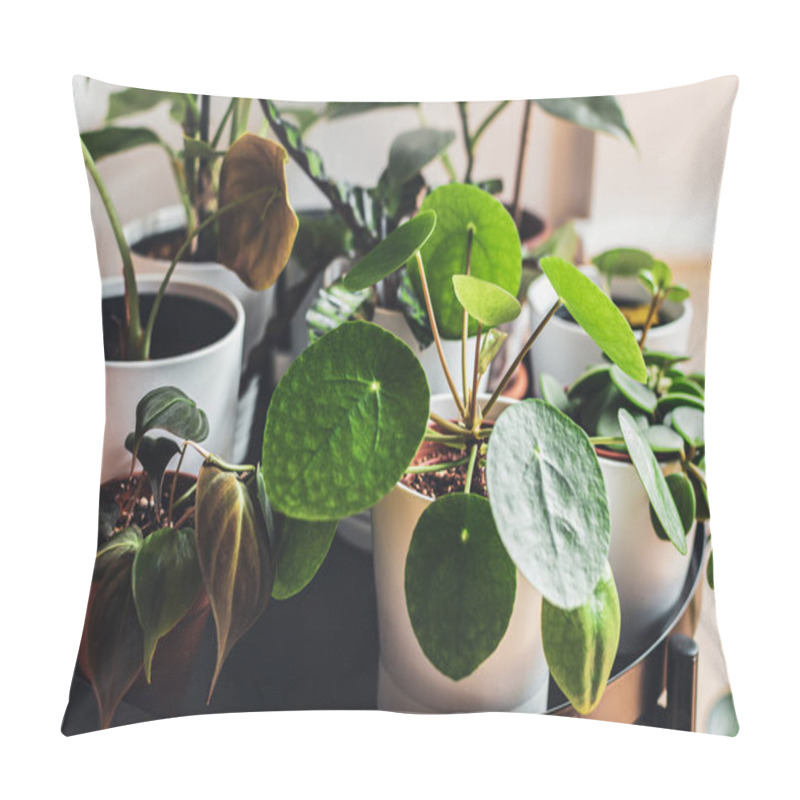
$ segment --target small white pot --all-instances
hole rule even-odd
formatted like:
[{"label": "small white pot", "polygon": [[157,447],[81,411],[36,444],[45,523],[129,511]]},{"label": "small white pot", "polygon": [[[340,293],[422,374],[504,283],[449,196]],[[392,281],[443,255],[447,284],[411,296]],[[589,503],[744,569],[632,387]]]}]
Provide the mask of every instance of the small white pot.
[{"label": "small white pot", "polygon": [[[245,367],[251,351],[260,342],[273,311],[273,287],[263,291],[256,291],[247,287],[234,272],[217,262],[186,262],[180,261],[173,273],[173,278],[179,278],[216,289],[234,296],[241,304],[244,310],[242,366]],[[183,206],[177,205],[164,208],[124,226],[124,236],[131,246],[150,236],[170,232],[186,226],[186,218]],[[257,381],[253,381],[238,403],[235,455],[236,460],[243,458],[247,448],[258,391]],[[131,255],[137,274],[165,274],[170,265],[169,261],[141,255],[132,251]]]},{"label": "small white pot", "polygon": [[[185,392],[207,414],[210,434],[202,444],[205,449],[225,459],[232,459],[244,326],[244,310],[236,298],[220,290],[172,278],[166,295],[180,295],[204,301],[221,309],[233,319],[233,327],[225,336],[207,347],[180,356],[148,361],[107,361],[105,366],[106,380],[106,414],[101,483],[128,473],[132,456],[124,447],[125,437],[135,428],[135,413],[138,402],[148,391],[163,386],[174,386]],[[141,295],[156,294],[161,283],[161,276],[139,276],[136,281]],[[124,286],[122,277],[105,279],[102,285],[102,298],[124,295]],[[195,473],[203,459],[190,448],[182,466],[183,471]]]},{"label": "small white pot", "polygon": [[[577,324],[554,315],[538,337],[529,354],[534,378],[534,393],[540,397],[540,375],[547,374],[554,378],[563,386],[571,385],[589,366],[605,362],[600,349],[588,335]],[[661,313],[669,321],[650,329],[646,344],[649,349],[677,354],[687,354],[692,317],[692,304],[688,299],[682,303],[664,302]],[[533,281],[528,291],[532,330],[542,321],[557,299],[557,295],[545,275]],[[612,285],[614,298],[645,303],[648,299],[647,291],[634,279],[615,279]],[[599,273],[594,267],[581,267],[582,271],[600,285]],[[637,340],[641,334],[636,331]]]},{"label": "small white pot", "polygon": [[[417,712],[451,712],[516,710],[540,713],[546,709],[549,674],[542,647],[540,627],[541,595],[518,572],[515,603],[507,631],[495,652],[470,675],[456,682],[438,671],[425,656],[413,632],[406,604],[404,585],[405,563],[413,531],[420,516],[432,500],[398,483],[392,491],[375,506],[372,512],[374,561],[380,644],[380,658],[378,688],[378,707],[385,710]],[[455,416],[454,403],[448,394],[432,398],[431,409],[446,417]],[[500,399],[489,415],[493,420],[512,401]]]},{"label": "small white pot", "polygon": [[[598,456],[608,495],[611,523],[611,543],[609,559],[619,595],[621,618],[620,652],[639,655],[654,641],[669,613],[679,599],[687,576],[696,528],[695,523],[687,536],[688,555],[681,555],[670,541],[660,540],[651,523],[648,498],[635,469],[630,461]],[[677,463],[661,465],[665,475],[680,468]]]}]

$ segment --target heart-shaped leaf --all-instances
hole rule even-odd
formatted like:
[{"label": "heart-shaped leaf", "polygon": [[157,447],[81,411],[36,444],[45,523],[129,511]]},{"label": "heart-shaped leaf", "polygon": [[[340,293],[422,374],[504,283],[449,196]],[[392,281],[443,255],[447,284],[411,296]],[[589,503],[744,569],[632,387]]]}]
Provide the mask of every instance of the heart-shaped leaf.
[{"label": "heart-shaped leaf", "polygon": [[289,202],[285,174],[286,150],[275,142],[246,132],[228,150],[223,160],[220,173],[219,210],[230,208],[219,217],[219,260],[236,274],[250,289],[263,290],[273,285],[289,260],[298,227],[298,219]]},{"label": "heart-shaped leaf", "polygon": [[416,637],[425,655],[439,671],[456,681],[469,675],[494,652],[505,634],[513,609],[516,590],[516,570],[498,535],[488,500],[478,495],[458,493],[441,497],[427,507],[417,522],[407,556],[405,570],[405,593],[410,620]]},{"label": "heart-shaped leaf", "polygon": [[[695,494],[689,478],[682,472],[668,474],[665,479],[683,526],[684,533],[688,534],[695,520],[696,508]],[[664,541],[668,542],[669,538],[651,504],[650,509],[650,519],[657,536]]]},{"label": "heart-shaped leaf", "polygon": [[484,327],[494,327],[511,321],[517,318],[521,311],[521,306],[515,297],[500,287],[490,282],[466,275],[454,275],[452,279],[455,293],[459,302],[471,318],[478,320]]},{"label": "heart-shaped leaf", "polygon": [[604,572],[586,603],[572,610],[565,610],[553,605],[545,599],[542,605],[541,623],[543,646],[549,669],[556,683],[576,710],[582,714],[589,714],[600,702],[610,675],[618,647],[621,621],[618,594],[610,566],[606,564]]},{"label": "heart-shaped leaf", "polygon": [[591,262],[602,272],[608,275],[633,277],[646,270],[650,270],[654,258],[647,252],[632,248],[616,248],[604,252],[594,257]]},{"label": "heart-shaped leaf", "polygon": [[283,533],[277,559],[275,581],[272,590],[272,597],[278,600],[284,600],[297,594],[310,583],[325,559],[330,548],[337,526],[337,521],[313,522],[286,517],[284,524]]},{"label": "heart-shaped leaf", "polygon": [[202,585],[197,556],[194,530],[190,528],[177,529],[163,528],[150,534],[144,541],[136,553],[132,569],[132,589],[138,617],[144,633],[144,668],[146,680],[150,684],[152,661],[158,641],[178,624],[191,607]]},{"label": "heart-shaped leaf", "polygon": [[672,426],[692,448],[698,448],[703,446],[705,442],[704,435],[704,412],[698,409],[683,405],[675,408],[672,413]]},{"label": "heart-shaped leaf", "polygon": [[208,595],[217,631],[217,662],[209,693],[210,698],[227,655],[235,644],[258,619],[268,604],[272,591],[273,573],[270,565],[267,535],[247,488],[235,475],[204,463],[198,475],[195,519],[196,527],[197,555],[204,584]]},{"label": "heart-shaped leaf", "polygon": [[[421,250],[432,306],[441,335],[445,338],[459,339],[462,332],[462,308],[456,296],[451,276],[465,274],[470,229],[472,233],[470,264],[470,276],[494,283],[516,297],[521,281],[522,259],[520,239],[513,220],[500,201],[475,186],[460,184],[449,184],[436,189],[427,196],[421,206],[421,211],[435,211],[437,218],[436,228]],[[409,271],[417,294],[422,297],[421,281],[417,269],[412,267]],[[474,335],[477,329],[477,322],[471,321],[468,335]]]},{"label": "heart-shaped leaf", "polygon": [[586,601],[603,572],[610,545],[610,520],[605,484],[592,446],[583,430],[562,413],[542,400],[528,400],[510,406],[499,416],[490,439],[487,462],[487,486],[493,514],[501,538],[511,558],[529,582],[554,604],[564,608],[575,608]]},{"label": "heart-shaped leaf", "polygon": [[619,413],[619,422],[629,455],[637,472],[654,511],[668,537],[682,555],[688,551],[684,527],[678,510],[672,497],[669,487],[650,447],[631,416],[624,408]]},{"label": "heart-shaped leaf", "polygon": [[567,309],[575,320],[609,358],[633,379],[643,382],[647,379],[647,371],[637,342],[631,327],[620,311],[593,281],[570,263],[558,258],[550,256],[540,260],[540,266]]},{"label": "heart-shaped leaf", "polygon": [[311,520],[337,520],[370,508],[395,485],[413,458],[426,431],[430,395],[423,368],[411,349],[395,336],[370,322],[347,322],[305,350],[291,366],[275,390],[268,411],[264,437],[262,467],[270,500],[275,508],[288,516]]},{"label": "heart-shaped leaf", "polygon": [[455,140],[455,134],[451,131],[442,131],[430,128],[420,128],[402,133],[395,138],[390,148],[387,171],[389,179],[396,185],[401,185],[409,180],[446,149]]},{"label": "heart-shaped leaf", "polygon": [[109,727],[119,703],[137,678],[142,668],[143,635],[137,616],[132,590],[132,567],[136,552],[142,543],[141,531],[134,526],[114,536],[97,554],[81,647],[81,663],[96,695],[101,729]]},{"label": "heart-shaped leaf", "polygon": [[201,442],[207,437],[209,430],[208,421],[204,412],[182,391],[175,387],[168,386],[157,388],[145,394],[137,404],[136,413],[135,446],[140,442],[144,434],[153,429],[164,430],[180,438]]},{"label": "heart-shaped leaf", "polygon": [[622,110],[614,96],[594,96],[596,97],[544,99],[536,101],[539,106],[550,115],[569,121],[586,129],[603,132],[634,144],[634,139],[626,124]]},{"label": "heart-shaped leaf", "polygon": [[81,134],[81,138],[86,146],[95,162],[105,157],[130,150],[146,144],[156,144],[164,146],[163,142],[153,130],[145,128],[118,127],[110,126],[94,131],[88,131]]},{"label": "heart-shaped leaf", "polygon": [[654,391],[642,383],[634,380],[627,375],[616,365],[612,365],[610,372],[610,376],[613,382],[630,403],[648,414],[653,414],[656,408],[658,399]]},{"label": "heart-shaped leaf", "polygon": [[139,443],[138,452],[135,451],[135,433],[131,432],[126,438],[125,446],[128,451],[136,454],[146,473],[150,483],[153,496],[156,514],[160,512],[162,487],[164,474],[169,463],[174,456],[180,452],[180,448],[174,440],[166,437],[155,437],[143,436]]},{"label": "heart-shaped leaf", "polygon": [[436,214],[432,212],[422,212],[396,229],[355,265],[345,277],[343,281],[345,288],[351,291],[362,291],[375,284],[405,264],[418,251],[431,235],[436,226]]}]

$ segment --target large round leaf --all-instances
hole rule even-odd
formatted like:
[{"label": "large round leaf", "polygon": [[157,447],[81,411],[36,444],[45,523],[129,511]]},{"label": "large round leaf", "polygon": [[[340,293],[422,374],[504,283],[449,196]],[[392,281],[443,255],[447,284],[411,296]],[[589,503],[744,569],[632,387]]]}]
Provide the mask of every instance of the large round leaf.
[{"label": "large round leaf", "polygon": [[275,579],[272,590],[272,597],[279,600],[284,600],[298,593],[309,584],[325,559],[330,548],[337,526],[337,520],[316,522],[286,518],[276,566]]},{"label": "large round leaf", "polygon": [[642,382],[647,380],[647,370],[635,336],[629,324],[621,312],[601,289],[588,277],[570,263],[556,257],[551,256],[541,259],[540,265],[557,294],[575,320],[609,358],[633,379]]},{"label": "large round leaf", "polygon": [[369,322],[351,321],[323,336],[294,362],[275,391],[268,412],[264,438],[262,468],[272,506],[289,516],[311,520],[338,520],[371,507],[392,488],[411,462],[426,431],[430,396],[423,368],[409,347],[392,334]]},{"label": "large round leaf", "polygon": [[[468,232],[472,231],[470,275],[496,284],[516,297],[521,279],[521,245],[514,221],[499,201],[474,185],[450,184],[438,188],[428,195],[421,207],[421,211],[435,211],[437,216],[436,229],[421,250],[433,308],[440,332],[444,338],[460,338],[462,331],[462,308],[456,297],[451,276],[466,273]],[[422,288],[416,265],[409,270],[417,295],[422,297]],[[469,335],[474,335],[477,329],[477,322],[471,321]]]},{"label": "large round leaf", "polygon": [[605,484],[593,449],[585,432],[561,412],[542,400],[528,400],[511,406],[502,413],[495,424],[488,449],[487,484],[493,514],[501,538],[512,560],[529,581],[556,606],[573,609],[586,601],[603,572],[610,545],[610,519]]},{"label": "large round leaf", "polygon": [[351,291],[361,291],[375,284],[405,264],[430,237],[436,225],[436,214],[432,212],[424,212],[417,215],[394,231],[360,260],[356,264],[343,280],[344,287]]},{"label": "large round leaf", "polygon": [[542,606],[542,635],[544,651],[551,674],[561,690],[579,713],[588,714],[595,708],[601,699],[611,671],[618,647],[621,621],[618,595],[610,566],[606,564],[605,570],[586,603],[573,610],[564,610],[554,606],[545,599]]},{"label": "large round leaf", "polygon": [[459,680],[471,674],[497,647],[504,635],[513,610],[516,588],[516,570],[498,535],[488,500],[476,495],[459,493],[443,496],[427,507],[416,525],[406,560],[405,591],[410,620],[420,646],[427,657],[438,670],[454,680]]},{"label": "large round leaf", "polygon": [[462,275],[454,275],[452,279],[458,301],[471,317],[477,320],[485,327],[492,327],[509,322],[517,318],[521,311],[521,306],[517,299],[507,291],[492,283],[472,276]]}]

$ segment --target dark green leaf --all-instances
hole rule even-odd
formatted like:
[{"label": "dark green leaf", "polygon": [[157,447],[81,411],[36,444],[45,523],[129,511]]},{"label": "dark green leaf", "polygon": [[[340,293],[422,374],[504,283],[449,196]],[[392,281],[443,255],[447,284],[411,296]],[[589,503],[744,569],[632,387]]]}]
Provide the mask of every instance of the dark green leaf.
[{"label": "dark green leaf", "polygon": [[714,591],[714,579],[713,556],[713,550],[709,555],[707,566],[706,574],[708,583],[710,588]]},{"label": "dark green leaf", "polygon": [[[169,463],[174,456],[180,452],[180,448],[174,440],[166,437],[155,437],[143,436],[140,440],[136,454],[138,459],[148,476],[153,496],[156,515],[160,510],[162,489],[164,474]],[[134,453],[136,444],[135,433],[133,432],[126,437],[125,446],[129,452]]]},{"label": "dark green leaf", "polygon": [[[494,283],[513,295],[517,295],[521,278],[521,246],[518,233],[513,220],[500,201],[474,186],[462,184],[449,184],[438,188],[427,196],[421,206],[421,211],[434,211],[437,217],[436,228],[421,250],[422,257],[433,309],[442,337],[452,339],[460,338],[462,331],[462,308],[455,294],[451,276],[466,273],[468,232],[472,231],[470,275]],[[423,297],[421,282],[417,267],[413,265],[409,270],[416,294]],[[476,335],[477,322],[471,321],[468,335]]]},{"label": "dark green leaf", "polygon": [[416,294],[407,269],[402,271],[403,276],[398,291],[397,298],[406,320],[420,348],[424,349],[433,343],[433,336],[425,304]]},{"label": "dark green leaf", "polygon": [[210,698],[226,658],[232,648],[261,615],[270,600],[274,575],[270,565],[267,534],[246,487],[235,475],[204,463],[199,472],[195,515],[196,525],[197,555],[204,584],[208,594],[217,632],[217,662],[209,693]]},{"label": "dark green leaf", "polygon": [[139,443],[146,432],[155,429],[164,430],[180,438],[201,442],[207,437],[209,430],[206,414],[184,392],[175,387],[160,387],[147,393],[137,404],[135,439]]},{"label": "dark green leaf", "polygon": [[636,339],[630,326],[614,303],[585,275],[570,263],[558,258],[550,256],[542,259],[539,264],[559,297],[575,320],[609,358],[633,379],[643,382],[647,379],[647,371]]},{"label": "dark green leaf", "polygon": [[667,535],[681,554],[687,553],[687,545],[684,527],[668,485],[651,449],[629,413],[624,408],[619,411],[619,421],[628,452],[656,515]]},{"label": "dark green leaf", "polygon": [[690,356],[649,350],[646,349],[644,355],[645,364],[649,366],[655,366],[661,369],[667,369],[679,363],[689,360]]},{"label": "dark green leaf", "polygon": [[470,276],[464,275],[454,275],[452,279],[455,293],[459,302],[471,317],[477,320],[485,327],[494,327],[512,321],[518,317],[521,312],[521,305],[514,296],[493,283]]},{"label": "dark green leaf", "polygon": [[570,415],[572,405],[560,383],[550,375],[542,374],[540,377],[540,388],[543,399],[555,407],[564,414]]},{"label": "dark green leaf", "polygon": [[284,525],[283,534],[277,560],[275,581],[272,590],[272,597],[278,600],[284,600],[298,593],[308,585],[315,575],[328,553],[338,524],[335,520],[331,521],[313,522],[286,517]]},{"label": "dark green leaf", "polygon": [[487,469],[487,488],[500,536],[513,561],[530,583],[554,604],[564,608],[575,608],[586,601],[603,572],[610,544],[610,520],[605,485],[594,451],[584,431],[558,410],[541,400],[528,400],[510,406],[499,416],[490,439]]},{"label": "dark green leaf", "polygon": [[597,96],[582,98],[569,98],[537,100],[538,105],[547,113],[574,123],[586,129],[603,132],[634,144],[634,139],[626,124],[623,113],[615,97],[611,96]]},{"label": "dark green leaf", "polygon": [[326,105],[325,116],[329,119],[335,119],[374,111],[407,106],[412,107],[418,106],[419,102],[330,102]]},{"label": "dark green leaf", "polygon": [[567,393],[569,399],[581,398],[591,396],[610,384],[610,365],[604,364],[591,367],[587,370],[568,388]]},{"label": "dark green leaf", "polygon": [[652,414],[656,408],[658,399],[655,393],[641,382],[635,381],[627,375],[616,365],[612,365],[610,372],[610,376],[612,381],[623,395],[635,406],[648,414]]},{"label": "dark green leaf", "polygon": [[346,323],[313,344],[294,362],[274,392],[267,416],[263,450],[262,467],[272,506],[289,516],[313,520],[340,519],[371,507],[392,488],[412,460],[426,430],[430,394],[422,366],[409,347],[392,334],[370,323],[358,321]]},{"label": "dark green leaf", "polygon": [[500,178],[496,178],[475,182],[475,185],[482,190],[494,196],[499,195],[503,189],[503,180]]},{"label": "dark green leaf", "polygon": [[[695,494],[691,483],[685,474],[679,472],[666,475],[666,482],[683,526],[684,533],[688,534],[695,520],[696,505]],[[651,504],[650,509],[650,519],[657,536],[667,542],[669,538]]]},{"label": "dark green leaf", "polygon": [[348,254],[352,247],[352,234],[345,226],[340,216],[332,212],[320,215],[298,212],[299,227],[292,251],[292,258],[297,261],[305,271],[317,273],[326,268],[334,258]]},{"label": "dark green leaf", "polygon": [[696,382],[688,378],[682,376],[673,380],[670,384],[669,391],[673,393],[689,394],[704,399],[704,389]]},{"label": "dark green leaf", "polygon": [[430,237],[437,223],[436,213],[425,212],[417,215],[394,231],[357,263],[344,279],[344,287],[352,291],[364,290],[375,284],[402,266],[415,254]]},{"label": "dark green leaf", "polygon": [[600,702],[610,675],[618,647],[621,621],[618,594],[610,566],[606,564],[604,572],[586,603],[572,610],[565,610],[553,605],[545,597],[543,601],[541,620],[543,647],[551,674],[559,687],[576,710],[582,714],[589,714]]},{"label": "dark green leaf", "polygon": [[[689,475],[695,495],[696,505],[696,518],[701,521],[706,521],[710,519],[710,510],[709,506],[707,485],[705,481],[705,476],[700,477],[690,470]],[[698,471],[703,472],[701,466]]]},{"label": "dark green leaf", "polygon": [[106,121],[110,122],[116,119],[150,110],[162,102],[170,102],[172,119],[182,120],[188,110],[188,101],[186,95],[178,93],[156,91],[134,88],[127,88],[110,94]]},{"label": "dark green leaf", "polygon": [[200,139],[189,138],[184,135],[183,144],[183,156],[207,162],[213,162],[225,155],[225,151],[215,150],[206,142]]},{"label": "dark green leaf", "polygon": [[164,146],[163,142],[156,133],[146,128],[108,127],[95,131],[84,132],[80,135],[95,162],[105,157],[136,148],[143,145],[154,144]]},{"label": "dark green leaf", "polygon": [[344,285],[343,281],[337,281],[330,286],[321,288],[315,300],[306,313],[306,320],[309,336],[309,341],[313,343],[330,331],[338,327],[345,322],[356,319],[364,319],[371,315],[373,309],[372,294],[370,289],[355,291],[349,291]]},{"label": "dark green leaf", "polygon": [[256,496],[266,530],[269,543],[271,548],[275,549],[277,535],[275,521],[271,506],[268,497],[262,471],[259,464],[256,474]]},{"label": "dark green leaf", "polygon": [[119,505],[114,501],[101,498],[98,513],[98,540],[103,542],[110,538],[120,514],[120,510]]},{"label": "dark green leaf", "polygon": [[144,668],[146,680],[150,683],[152,661],[158,641],[178,624],[190,609],[202,585],[197,558],[194,530],[190,528],[177,529],[163,528],[150,534],[137,551],[132,567],[132,589],[138,617],[144,633]]},{"label": "dark green leaf", "polygon": [[669,392],[658,399],[657,412],[662,415],[679,407],[684,406],[696,409],[700,411],[704,411],[704,401],[697,396],[683,393],[675,393]]},{"label": "dark green leaf", "polygon": [[446,149],[455,140],[455,134],[450,131],[442,131],[430,128],[420,128],[402,133],[396,137],[391,146],[387,170],[389,179],[396,185],[401,185],[409,180]]},{"label": "dark green leaf", "polygon": [[704,436],[704,415],[703,411],[684,405],[675,408],[672,413],[672,426],[684,439],[691,447],[696,448],[702,447],[705,443]]},{"label": "dark green leaf", "polygon": [[489,502],[478,495],[458,493],[441,497],[427,507],[417,522],[407,556],[405,571],[405,591],[408,611],[414,633],[425,655],[439,671],[456,681],[469,675],[494,652],[505,634],[513,609],[516,590],[516,570],[498,535]]},{"label": "dark green leaf", "polygon": [[604,252],[594,257],[591,262],[602,272],[610,276],[636,276],[643,271],[649,271],[654,261],[653,256],[642,250],[631,248],[616,248]]}]

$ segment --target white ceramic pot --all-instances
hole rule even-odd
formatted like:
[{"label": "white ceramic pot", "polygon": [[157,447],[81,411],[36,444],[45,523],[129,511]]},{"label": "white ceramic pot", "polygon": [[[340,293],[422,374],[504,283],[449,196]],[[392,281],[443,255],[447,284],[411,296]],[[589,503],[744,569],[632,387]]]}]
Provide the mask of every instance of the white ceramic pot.
[{"label": "white ceramic pot", "polygon": [[[413,531],[420,516],[432,501],[398,483],[393,490],[375,506],[372,512],[374,561],[380,644],[380,658],[378,688],[378,707],[387,710],[415,712],[451,712],[516,710],[540,713],[546,709],[548,685],[548,670],[543,652],[540,629],[541,595],[518,573],[515,603],[507,631],[495,652],[470,675],[459,681],[454,681],[441,673],[428,661],[415,637],[407,610],[404,587],[405,563]],[[432,398],[431,409],[447,417],[455,414],[453,402],[448,394]],[[494,419],[512,401],[499,400],[489,417]]]},{"label": "white ceramic pot", "polygon": [[[130,468],[131,454],[123,448],[126,435],[134,429],[136,405],[147,392],[161,386],[174,386],[185,392],[207,415],[210,429],[209,436],[202,444],[204,448],[225,459],[232,459],[244,328],[244,310],[236,298],[222,291],[190,282],[174,279],[168,285],[167,294],[194,298],[216,306],[231,317],[234,325],[227,334],[209,346],[180,356],[146,361],[107,361],[105,366],[106,380],[106,415],[101,482],[126,474]],[[102,298],[122,296],[124,289],[122,277],[105,279],[102,286]],[[161,276],[141,276],[137,278],[140,295],[156,294],[161,282]],[[195,473],[203,459],[190,449],[182,467],[183,471]]]},{"label": "white ceramic pot", "polygon": [[[556,379],[563,386],[571,385],[588,367],[604,361],[601,351],[589,336],[575,323],[555,315],[547,324],[531,349],[529,354],[534,378],[534,393],[540,397],[540,376],[545,373]],[[650,329],[646,342],[649,349],[677,354],[687,354],[692,317],[692,303],[688,300],[682,303],[664,302],[660,313],[669,321]],[[543,320],[558,297],[546,277],[542,276],[533,281],[528,291],[528,299],[531,310],[531,324],[533,330]],[[647,291],[634,279],[615,279],[612,285],[612,292],[615,298],[643,303],[648,301]],[[599,285],[599,274],[593,266],[580,268]]]},{"label": "white ceramic pot", "polygon": [[[273,288],[262,291],[255,291],[247,287],[234,272],[217,262],[178,262],[172,278],[180,278],[226,292],[238,299],[244,310],[242,366],[246,366],[251,350],[260,342],[273,311]],[[124,226],[124,234],[129,244],[134,245],[147,237],[180,229],[187,224],[183,206],[177,205],[164,208]],[[234,456],[237,460],[243,458],[247,448],[258,391],[257,381],[252,381],[239,401]],[[169,261],[145,256],[131,252],[136,274],[165,274],[170,265]]]},{"label": "white ceramic pot", "polygon": [[[631,461],[600,456],[599,461],[608,494],[611,524],[611,543],[609,559],[618,591],[621,613],[620,652],[638,656],[652,643],[661,631],[661,627],[679,599],[688,573],[696,526],[687,535],[688,555],[681,555],[671,542],[662,540],[657,536],[650,519],[648,498]],[[661,465],[665,475],[679,468],[677,463]]]}]

